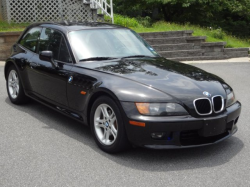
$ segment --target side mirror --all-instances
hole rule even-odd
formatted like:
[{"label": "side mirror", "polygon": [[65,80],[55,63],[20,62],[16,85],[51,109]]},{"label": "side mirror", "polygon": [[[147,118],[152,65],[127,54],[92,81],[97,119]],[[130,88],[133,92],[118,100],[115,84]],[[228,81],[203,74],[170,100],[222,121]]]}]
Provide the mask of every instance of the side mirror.
[{"label": "side mirror", "polygon": [[58,67],[57,63],[54,62],[53,57],[53,52],[51,51],[41,51],[39,55],[39,59],[45,61],[51,62],[51,63],[56,69]]}]

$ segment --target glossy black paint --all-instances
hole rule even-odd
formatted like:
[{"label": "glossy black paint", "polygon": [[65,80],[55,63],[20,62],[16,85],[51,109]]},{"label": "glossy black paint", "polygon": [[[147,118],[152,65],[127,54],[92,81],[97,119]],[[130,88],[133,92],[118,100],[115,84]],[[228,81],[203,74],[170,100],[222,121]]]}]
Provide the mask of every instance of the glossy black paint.
[{"label": "glossy black paint", "polygon": [[[63,23],[43,23],[41,24],[34,24],[27,28],[25,32],[31,28],[36,27],[52,28],[61,32],[66,40],[67,45],[72,59],[72,63],[65,63],[57,61],[52,61],[47,53],[42,56],[23,47],[17,42],[12,49],[12,55],[6,61],[5,74],[10,64],[14,64],[18,68],[25,91],[26,95],[56,110],[88,125],[89,121],[89,113],[94,99],[101,95],[107,95],[116,101],[122,112],[129,140],[136,145],[156,148],[158,147],[150,145],[162,145],[158,148],[169,148],[168,145],[173,145],[182,146],[179,140],[181,131],[192,130],[200,131],[205,128],[205,121],[213,120],[223,118],[228,123],[237,119],[240,114],[241,104],[237,103],[218,114],[213,113],[208,116],[199,116],[196,112],[193,105],[193,100],[199,98],[204,97],[203,91],[207,91],[212,95],[221,95],[226,103],[227,93],[221,84],[226,84],[222,79],[212,74],[190,65],[174,62],[161,57],[149,57],[118,59],[103,61],[97,61],[79,62],[71,49],[68,39],[68,32],[75,30],[110,28],[114,29],[123,27],[108,24],[98,23],[85,23],[71,24],[67,25]],[[186,116],[166,117],[152,117],[140,115],[135,107],[134,102],[169,102],[178,103],[186,109],[190,115]],[[152,140],[150,133],[160,131],[173,134],[172,141],[159,141]],[[129,125],[129,120],[141,121],[146,123],[146,128]],[[228,128],[229,133],[220,139],[223,139],[234,133],[237,127],[233,124],[229,130]],[[87,93],[85,95],[81,94],[81,90]]]}]

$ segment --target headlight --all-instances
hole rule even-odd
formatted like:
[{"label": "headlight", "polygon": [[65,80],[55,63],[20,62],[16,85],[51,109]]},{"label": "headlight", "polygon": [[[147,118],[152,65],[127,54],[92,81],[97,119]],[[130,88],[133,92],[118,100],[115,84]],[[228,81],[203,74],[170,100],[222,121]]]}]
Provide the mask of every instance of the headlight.
[{"label": "headlight", "polygon": [[175,116],[184,115],[188,115],[188,112],[180,105],[176,103],[135,103],[136,106],[140,114],[154,116]]},{"label": "headlight", "polygon": [[226,107],[228,107],[235,103],[237,101],[234,93],[232,89],[229,85],[225,84],[222,84],[226,92],[227,96],[227,97]]},{"label": "headlight", "polygon": [[228,107],[235,103],[236,102],[236,98],[234,93],[232,90],[227,96],[226,108],[227,107]]}]

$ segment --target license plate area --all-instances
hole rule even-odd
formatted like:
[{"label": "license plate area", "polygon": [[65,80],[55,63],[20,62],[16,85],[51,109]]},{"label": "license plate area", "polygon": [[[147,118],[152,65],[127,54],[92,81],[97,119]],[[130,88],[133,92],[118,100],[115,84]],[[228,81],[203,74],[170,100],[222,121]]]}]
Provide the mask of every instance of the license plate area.
[{"label": "license plate area", "polygon": [[198,132],[200,136],[207,137],[211,136],[215,136],[223,133],[226,131],[226,117],[223,117],[223,118],[211,120],[207,120],[205,119],[203,123],[204,123],[203,128]]}]

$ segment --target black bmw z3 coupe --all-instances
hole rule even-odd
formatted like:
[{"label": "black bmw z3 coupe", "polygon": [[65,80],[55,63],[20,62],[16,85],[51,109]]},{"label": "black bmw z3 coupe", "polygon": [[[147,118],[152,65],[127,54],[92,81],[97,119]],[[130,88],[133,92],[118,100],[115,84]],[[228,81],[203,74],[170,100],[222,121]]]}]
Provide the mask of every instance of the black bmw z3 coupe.
[{"label": "black bmw z3 coupe", "polygon": [[71,22],[59,23],[38,23],[30,25],[23,33],[13,46],[11,55],[6,61],[4,70],[8,95],[13,104],[24,104],[31,98],[90,127],[97,145],[104,151],[111,153],[122,151],[132,145],[156,149],[184,148],[208,145],[220,142],[234,134],[237,130],[237,123],[241,110],[241,103],[236,100],[233,90],[226,82],[217,76],[195,67],[185,64],[168,60],[162,57],[136,33],[132,30],[119,26],[105,23],[87,22],[75,23]]}]

